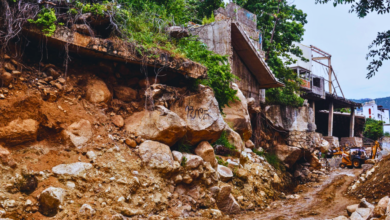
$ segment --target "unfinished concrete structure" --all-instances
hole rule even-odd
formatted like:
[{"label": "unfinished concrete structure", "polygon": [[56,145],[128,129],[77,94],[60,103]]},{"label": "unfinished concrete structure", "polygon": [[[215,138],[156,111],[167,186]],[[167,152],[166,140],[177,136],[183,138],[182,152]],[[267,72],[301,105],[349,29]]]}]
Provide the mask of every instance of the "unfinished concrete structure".
[{"label": "unfinished concrete structure", "polygon": [[[362,104],[353,102],[345,98],[331,64],[331,55],[314,46],[309,46],[298,44],[299,48],[303,51],[303,56],[310,61],[308,62],[303,62],[300,58],[293,56],[298,61],[290,66],[304,82],[301,86],[302,93],[302,97],[308,100],[315,115],[315,123],[317,127],[316,131],[324,135],[324,139],[337,146],[341,138],[342,143],[348,142],[360,147],[362,144],[361,138],[365,122],[364,118],[355,115],[355,109],[362,106]],[[329,80],[327,80],[323,77],[313,74],[312,67],[313,61],[327,67]],[[351,113],[345,114],[334,112],[335,109],[341,109],[344,108],[351,109]],[[321,62],[318,60],[328,60],[328,66]],[[325,90],[326,80],[329,86],[328,90]],[[340,96],[337,92],[341,93]]]},{"label": "unfinished concrete structure", "polygon": [[199,36],[202,41],[207,45],[209,49],[221,55],[227,55],[233,73],[241,79],[236,81],[243,94],[248,98],[254,97],[256,104],[265,101],[265,93],[264,89],[269,88],[282,87],[283,85],[275,77],[267,65],[264,59],[264,54],[261,49],[260,32],[256,27],[257,26],[256,15],[242,8],[231,2],[225,9],[219,8],[215,13],[216,17],[216,21],[207,25],[190,28],[191,33]]}]

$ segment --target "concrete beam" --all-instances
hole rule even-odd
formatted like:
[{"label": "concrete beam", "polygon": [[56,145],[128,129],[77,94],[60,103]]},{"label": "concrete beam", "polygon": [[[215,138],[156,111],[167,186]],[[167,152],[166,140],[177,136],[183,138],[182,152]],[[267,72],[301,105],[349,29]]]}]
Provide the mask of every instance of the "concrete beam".
[{"label": "concrete beam", "polygon": [[351,107],[350,123],[349,137],[354,137],[354,133],[355,121],[355,111],[354,107]]},{"label": "concrete beam", "polygon": [[329,103],[329,107],[328,122],[328,135],[326,136],[333,136],[333,118],[334,106],[332,101],[330,102]]}]

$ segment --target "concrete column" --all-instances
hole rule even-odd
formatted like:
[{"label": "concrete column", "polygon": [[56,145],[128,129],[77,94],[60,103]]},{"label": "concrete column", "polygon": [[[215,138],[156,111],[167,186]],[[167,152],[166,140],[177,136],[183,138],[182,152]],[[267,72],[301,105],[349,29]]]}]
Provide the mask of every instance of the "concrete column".
[{"label": "concrete column", "polygon": [[315,118],[315,102],[313,99],[313,102],[312,100],[310,104],[311,104],[310,108],[311,107],[313,111],[314,120]]},{"label": "concrete column", "polygon": [[354,107],[351,107],[350,123],[349,137],[354,137],[354,133],[355,117],[355,111]]},{"label": "concrete column", "polygon": [[329,104],[329,108],[328,121],[328,136],[333,136],[333,118],[334,106],[332,100]]}]

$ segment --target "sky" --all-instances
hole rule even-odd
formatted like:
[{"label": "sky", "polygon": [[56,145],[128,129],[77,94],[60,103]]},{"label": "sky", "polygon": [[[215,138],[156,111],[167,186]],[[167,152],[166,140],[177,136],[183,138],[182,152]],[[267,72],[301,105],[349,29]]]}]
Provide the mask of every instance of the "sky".
[{"label": "sky", "polygon": [[[378,32],[387,31],[390,27],[389,23],[390,19],[390,14],[384,15],[370,14],[363,19],[359,19],[355,13],[349,13],[350,5],[339,5],[335,7],[330,3],[323,5],[315,4],[315,0],[290,0],[291,3],[297,5],[297,8],[303,10],[307,15],[308,24],[305,25],[305,30],[304,39],[302,43],[306,45],[313,45],[332,55],[332,65],[340,84],[346,98],[351,99],[390,97],[390,60],[384,63],[377,74],[371,79],[366,78],[367,71],[366,68],[370,62],[365,58],[368,51],[368,47],[376,37]],[[325,76],[324,70],[317,64],[312,67],[313,74]]]},{"label": "sky", "polygon": [[[335,7],[330,3],[323,5],[315,4],[315,0],[296,0],[291,2],[306,13],[308,22],[305,26],[306,31],[304,35],[304,39],[302,43],[306,45],[313,45],[331,54],[332,56],[332,66],[336,73],[342,89],[346,98],[350,99],[371,98],[378,98],[390,96],[390,60],[384,64],[373,78],[369,79],[365,78],[368,71],[366,69],[370,61],[365,58],[368,51],[368,47],[372,41],[376,38],[378,32],[387,31],[390,27],[388,22],[390,19],[390,15],[384,15],[370,14],[363,19],[359,19],[355,13],[349,13],[350,5],[339,5]],[[314,74],[324,75],[324,70],[315,64],[312,69]]]}]

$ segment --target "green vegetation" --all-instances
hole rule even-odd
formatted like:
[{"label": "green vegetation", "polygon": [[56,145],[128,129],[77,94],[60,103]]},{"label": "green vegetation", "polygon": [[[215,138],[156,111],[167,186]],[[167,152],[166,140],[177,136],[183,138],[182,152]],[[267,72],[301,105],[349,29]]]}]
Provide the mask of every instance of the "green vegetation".
[{"label": "green vegetation", "polygon": [[55,31],[57,26],[56,27],[57,18],[54,9],[50,9],[44,8],[38,13],[36,20],[30,19],[28,19],[28,22],[35,24],[39,27],[41,27],[44,34],[49,37],[53,35]]},{"label": "green vegetation", "polygon": [[364,129],[363,136],[369,138],[373,140],[377,140],[381,137],[383,136],[383,121],[379,121],[372,119],[367,118],[366,123]]},{"label": "green vegetation", "polygon": [[110,6],[111,4],[107,2],[105,2],[102,4],[97,3],[93,3],[92,5],[88,3],[86,4],[80,2],[76,2],[75,7],[75,8],[70,9],[71,13],[75,14],[75,9],[76,11],[78,10],[82,13],[90,13],[95,15],[104,16],[104,14]]},{"label": "green vegetation", "polygon": [[264,157],[270,165],[271,165],[276,169],[281,170],[285,170],[285,168],[283,164],[280,160],[275,153],[267,153],[263,151],[259,151],[255,149],[252,151],[259,156]]},{"label": "green vegetation", "polygon": [[236,151],[236,147],[233,145],[228,141],[226,131],[223,131],[220,137],[213,145],[213,146],[220,145],[221,145],[229,149],[229,150]]},{"label": "green vegetation", "polygon": [[[297,74],[285,65],[295,62],[288,53],[290,53],[302,58],[302,51],[292,42],[302,42],[304,31],[304,26],[307,22],[306,18],[307,16],[303,11],[296,8],[296,5],[285,0],[276,1],[272,0],[236,0],[237,4],[257,15],[257,24],[262,34],[262,45],[266,55],[266,62],[277,78],[286,85],[284,88],[279,88],[267,89],[266,94],[268,104],[277,104],[293,106],[302,106],[303,100],[299,95],[299,90],[301,82],[298,78]],[[286,62],[282,62],[282,58],[286,60]]]},{"label": "green vegetation", "polygon": [[191,153],[192,148],[193,147],[189,145],[185,140],[186,139],[183,139],[179,141],[173,149],[174,149],[180,152],[187,153]]},{"label": "green vegetation", "polygon": [[184,155],[181,162],[181,166],[184,167],[185,167],[187,162],[187,159]]},{"label": "green vegetation", "polygon": [[385,132],[384,135],[386,137],[390,137],[390,133],[389,132]]},{"label": "green vegetation", "polygon": [[214,157],[217,159],[219,165],[222,165],[227,167],[228,166],[228,162],[224,161],[221,157],[217,156]]},{"label": "green vegetation", "polygon": [[204,17],[202,21],[202,25],[211,24],[209,23],[215,22],[215,18],[214,13],[212,13],[210,18],[207,18],[207,16]]}]

